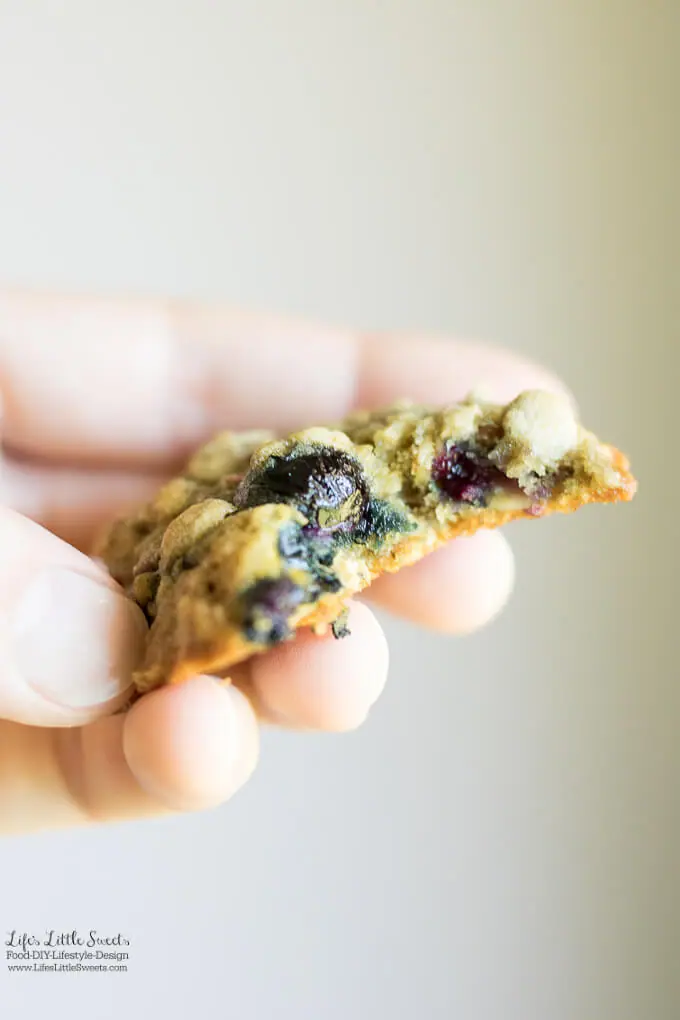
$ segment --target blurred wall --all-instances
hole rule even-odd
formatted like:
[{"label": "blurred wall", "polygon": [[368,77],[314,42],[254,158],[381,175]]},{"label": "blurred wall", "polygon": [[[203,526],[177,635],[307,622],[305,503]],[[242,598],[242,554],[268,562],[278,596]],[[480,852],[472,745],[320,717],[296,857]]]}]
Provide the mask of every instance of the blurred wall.
[{"label": "blurred wall", "polygon": [[559,369],[578,395],[586,422],[631,452],[642,486],[635,505],[511,530],[519,561],[518,593],[506,614],[482,635],[450,640],[387,621],[394,656],[389,690],[361,733],[343,738],[268,734],[255,781],[225,809],[197,818],[13,841],[1,845],[0,927],[120,928],[134,941],[128,975],[0,975],[0,1002],[15,1016],[90,1017],[215,1015],[293,1020],[458,1017],[473,1020],[671,1020],[680,1014],[680,889],[678,553],[671,517],[680,496],[670,422],[678,379],[678,127],[680,8],[673,0],[568,3],[326,0],[53,2],[0,0],[0,280],[13,283],[207,296],[371,326],[414,327],[500,340]]}]

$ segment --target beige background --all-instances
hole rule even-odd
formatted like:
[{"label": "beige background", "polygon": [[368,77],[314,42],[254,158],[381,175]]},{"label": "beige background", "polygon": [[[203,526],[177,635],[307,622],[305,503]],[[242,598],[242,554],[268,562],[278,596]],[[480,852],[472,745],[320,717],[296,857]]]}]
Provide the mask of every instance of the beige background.
[{"label": "beige background", "polygon": [[635,505],[511,531],[519,562],[518,593],[506,614],[484,633],[467,640],[438,638],[389,621],[393,658],[389,690],[363,731],[347,738],[267,734],[261,770],[231,806],[204,817],[7,842],[1,847],[0,927],[121,929],[134,942],[128,975],[0,975],[0,1002],[12,1016],[90,1017],[213,1016],[294,1020],[459,1017],[468,1020],[671,1020],[680,1014],[680,889],[678,555],[672,520],[680,494],[670,413],[678,378],[678,129],[680,6],[672,0],[566,1],[329,0],[48,2],[0,0],[0,279],[10,282],[209,296],[374,326],[420,327],[501,340],[556,367],[577,392],[588,423],[631,451],[642,483]]}]

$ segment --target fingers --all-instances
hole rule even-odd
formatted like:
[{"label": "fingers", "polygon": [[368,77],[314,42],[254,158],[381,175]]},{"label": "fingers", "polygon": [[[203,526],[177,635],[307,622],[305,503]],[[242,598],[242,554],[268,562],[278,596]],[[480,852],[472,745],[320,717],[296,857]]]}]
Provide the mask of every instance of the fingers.
[{"label": "fingers", "polygon": [[405,396],[431,403],[454,401],[478,385],[485,385],[490,396],[505,399],[528,387],[564,388],[550,373],[502,350],[426,337],[361,336],[346,330],[183,302],[73,298],[0,292],[0,381],[6,444],[24,453],[61,460],[160,466],[184,457],[219,428],[271,427],[280,430],[339,419],[354,405],[372,406]]},{"label": "fingers", "polygon": [[473,342],[447,340],[441,337],[376,335],[367,338],[361,346],[356,402],[359,407],[376,407],[404,396],[426,404],[446,404],[462,398],[479,386],[492,401],[509,402],[524,389],[545,389],[570,395],[562,382],[548,370],[499,347]]},{"label": "fingers", "polygon": [[70,726],[82,724],[114,710],[128,695],[132,672],[142,656],[147,629],[143,614],[93,562],[34,523],[6,509],[0,509],[0,560],[3,566],[0,582],[0,717],[36,726]]},{"label": "fingers", "polygon": [[281,322],[265,317],[177,302],[39,296],[0,292],[0,385],[3,397],[3,430],[6,444],[23,452],[58,459],[153,464],[181,459],[219,428],[278,427],[286,429],[303,420],[340,416],[351,402],[354,382],[355,345],[347,335],[327,328]]},{"label": "fingers", "polygon": [[410,567],[404,569],[395,575],[382,575],[366,592],[367,599],[393,612],[432,629],[454,634],[467,634],[484,626],[500,612],[510,596],[514,581],[514,560],[510,546],[499,531],[481,531],[468,538],[459,538]]},{"label": "fingers", "polygon": [[0,471],[0,503],[36,521],[70,544],[86,552],[91,549],[94,538],[115,515],[132,510],[153,496],[168,478],[164,474],[136,473],[103,469],[71,468],[15,461],[4,457]]},{"label": "fingers", "polygon": [[368,607],[356,602],[350,604],[348,620],[349,636],[337,641],[330,633],[320,638],[309,631],[300,631],[293,643],[280,645],[265,655],[255,657],[249,661],[245,688],[257,707],[258,713],[265,721],[299,729],[318,729],[338,732],[354,729],[362,723],[384,687],[388,668],[387,642],[380,626]]},{"label": "fingers", "polygon": [[199,677],[180,685],[160,688],[145,695],[127,712],[92,722],[80,729],[42,729],[0,721],[0,831],[14,832],[162,815],[173,812],[210,809],[230,798],[246,781],[255,768],[259,750],[257,710],[262,719],[297,728],[342,731],[360,726],[384,686],[387,670],[387,649],[383,633],[367,607],[354,603],[349,614],[350,636],[342,640],[302,633],[291,643],[250,661],[241,676],[247,695],[210,677]]},{"label": "fingers", "polygon": [[81,729],[47,730],[0,722],[0,830],[7,833],[129,819],[211,808],[230,798],[246,781],[257,763],[259,735],[257,721],[248,701],[236,688],[224,687],[212,678],[200,677],[178,687],[167,687],[150,693],[134,705],[127,714],[99,720]]},{"label": "fingers", "polygon": [[[223,685],[211,677],[199,677],[183,685],[157,690],[139,700],[127,716],[123,730],[123,754],[132,774],[142,790],[160,804],[173,810],[197,810],[213,807],[229,798],[244,784],[255,768],[259,751],[259,731],[256,717],[246,697],[234,687]],[[91,800],[96,801],[98,794],[94,790]],[[99,804],[107,810],[100,796]]]}]

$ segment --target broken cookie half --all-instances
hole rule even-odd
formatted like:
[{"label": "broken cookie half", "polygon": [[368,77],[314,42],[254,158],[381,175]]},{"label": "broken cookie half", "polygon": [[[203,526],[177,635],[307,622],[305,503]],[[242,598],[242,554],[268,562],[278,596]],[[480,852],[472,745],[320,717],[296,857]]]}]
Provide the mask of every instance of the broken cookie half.
[{"label": "broken cookie half", "polygon": [[306,429],[281,440],[268,432],[221,433],[193,456],[183,475],[167,484],[153,501],[111,527],[96,552],[143,610],[150,625],[145,662],[134,678],[139,692],[205,672],[225,676],[233,665],[290,637],[302,626],[344,634],[344,603],[378,576],[412,564],[449,539],[525,517],[536,518],[554,512],[570,512],[587,503],[629,501],[637,488],[624,455],[580,427],[566,397],[531,390],[504,407],[473,398],[439,410],[403,403],[375,412],[357,412],[335,426]]}]

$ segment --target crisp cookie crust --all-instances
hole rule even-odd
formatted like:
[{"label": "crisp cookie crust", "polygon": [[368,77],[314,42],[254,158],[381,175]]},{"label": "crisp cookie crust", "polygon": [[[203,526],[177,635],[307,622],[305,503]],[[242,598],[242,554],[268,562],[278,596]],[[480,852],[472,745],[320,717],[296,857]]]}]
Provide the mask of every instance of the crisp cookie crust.
[{"label": "crisp cookie crust", "polygon": [[413,563],[447,540],[522,518],[572,511],[585,504],[629,501],[637,489],[625,456],[580,426],[566,397],[531,390],[504,407],[473,398],[439,410],[403,403],[375,412],[357,412],[335,426],[306,429],[281,440],[269,432],[221,433],[194,455],[181,476],[167,484],[153,501],[130,517],[113,523],[96,552],[144,611],[150,624],[146,660],[134,680],[140,692],[203,672],[225,675],[231,666],[294,635],[296,628],[310,626],[321,632],[330,624],[338,638],[346,632],[343,613],[347,598],[367,587],[378,575]]}]

